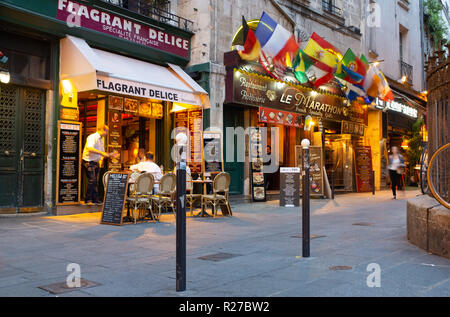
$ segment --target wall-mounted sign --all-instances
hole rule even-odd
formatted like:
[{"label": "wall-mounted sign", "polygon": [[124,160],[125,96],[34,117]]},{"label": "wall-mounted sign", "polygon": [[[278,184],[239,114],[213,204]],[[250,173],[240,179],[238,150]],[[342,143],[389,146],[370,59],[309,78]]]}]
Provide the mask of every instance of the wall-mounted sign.
[{"label": "wall-mounted sign", "polygon": [[221,133],[217,132],[213,132],[205,131],[203,134],[203,147],[204,157],[203,161],[204,167],[203,169],[205,173],[216,173],[223,172],[223,161],[221,149],[222,148],[221,143],[222,137]]},{"label": "wall-mounted sign", "polygon": [[115,78],[99,75],[97,75],[97,90],[107,91],[111,93],[121,94],[133,96],[160,100],[164,101],[185,103],[187,104],[201,106],[202,104],[201,97],[192,93],[172,89],[131,81]]},{"label": "wall-mounted sign", "polygon": [[359,136],[364,136],[365,126],[362,124],[352,122],[342,121],[341,126],[341,134],[351,134]]},{"label": "wall-mounted sign", "polygon": [[273,109],[260,107],[259,110],[259,121],[274,124],[280,124],[288,126],[299,127],[301,126],[302,119],[301,115],[297,113],[289,112]]},{"label": "wall-mounted sign", "polygon": [[79,112],[78,108],[69,108],[61,107],[60,112],[60,119],[63,120],[75,121],[79,121]]},{"label": "wall-mounted sign", "polygon": [[124,18],[118,15],[82,4],[76,1],[58,0],[58,4],[56,14],[57,19],[71,25],[89,29],[103,33],[135,43],[176,55],[186,59],[189,57],[190,45],[190,40],[173,34],[168,33],[160,29],[152,28],[145,24],[139,23],[134,20]]},{"label": "wall-mounted sign", "polygon": [[114,96],[110,95],[109,97],[108,95],[108,108],[111,110],[115,110],[122,111],[123,109],[124,98],[122,97]]},{"label": "wall-mounted sign", "polygon": [[363,124],[367,124],[367,108],[360,104],[354,103],[350,106],[345,105],[346,100],[330,94],[324,94],[299,86],[294,86],[262,76],[250,74],[237,70],[233,71],[232,82],[228,83],[232,85],[232,89],[227,89],[226,100],[227,103],[235,103],[252,106],[263,107],[285,111],[300,114],[304,116],[309,115],[320,118],[340,121],[344,120]]},{"label": "wall-mounted sign", "polygon": [[397,112],[402,113],[413,118],[417,118],[418,116],[418,110],[408,105],[396,101],[390,102],[386,102],[377,98],[376,103],[376,108],[384,110],[384,109],[391,110]]},{"label": "wall-mounted sign", "polygon": [[120,154],[121,156],[122,142],[122,112],[115,110],[110,110],[108,114],[108,124],[109,128],[108,143],[108,152],[116,153],[117,157],[111,159],[108,163],[108,167],[109,171],[121,171],[121,159]]},{"label": "wall-mounted sign", "polygon": [[251,175],[251,182],[252,200],[255,202],[262,202],[266,201],[266,188],[265,179],[263,171],[263,139],[262,130],[258,128],[251,128],[249,134],[250,158],[249,156]]},{"label": "wall-mounted sign", "polygon": [[57,155],[58,159],[57,166],[57,205],[63,205],[78,204],[80,200],[80,186],[81,164],[80,153],[81,155],[81,123],[78,122],[58,121],[58,144]]}]

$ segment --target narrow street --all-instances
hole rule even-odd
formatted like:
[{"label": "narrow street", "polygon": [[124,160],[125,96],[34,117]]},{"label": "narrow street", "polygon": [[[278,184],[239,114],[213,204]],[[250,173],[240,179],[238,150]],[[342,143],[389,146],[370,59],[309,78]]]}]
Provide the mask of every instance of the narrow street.
[{"label": "narrow street", "polygon": [[[450,296],[450,260],[432,255],[408,243],[406,236],[406,199],[418,195],[420,191],[410,190],[400,194],[397,200],[392,200],[389,191],[377,192],[374,197],[370,193],[337,195],[336,200],[316,199],[311,200],[311,258],[301,258],[301,208],[280,208],[277,201],[262,203],[232,205],[234,217],[203,218],[187,216],[187,292],[175,293],[175,218],[173,214],[164,214],[161,223],[141,223],[136,225],[112,226],[99,224],[100,213],[60,216],[0,217],[0,296],[392,296]],[[55,295],[38,287],[65,281],[70,273],[66,269],[69,263],[80,264],[82,278],[99,285],[82,288]],[[366,267],[371,263],[378,263],[381,269],[380,287],[368,287],[366,282],[369,274]]]}]

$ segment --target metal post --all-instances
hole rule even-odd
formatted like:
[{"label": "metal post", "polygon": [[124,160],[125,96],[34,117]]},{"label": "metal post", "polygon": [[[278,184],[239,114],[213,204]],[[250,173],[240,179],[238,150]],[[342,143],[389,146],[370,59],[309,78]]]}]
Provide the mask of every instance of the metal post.
[{"label": "metal post", "polygon": [[334,201],[335,195],[335,173],[334,168],[331,172],[332,182],[332,197],[331,197]]},{"label": "metal post", "polygon": [[303,168],[302,196],[302,257],[310,257],[310,156],[309,149],[310,141],[307,139],[303,139],[301,143],[302,144],[304,161]]},{"label": "metal post", "polygon": [[372,174],[372,194],[375,195],[375,172],[373,169]]},{"label": "metal post", "polygon": [[176,135],[177,157],[176,184],[176,292],[186,291],[186,142],[187,138],[185,134],[180,134]]}]

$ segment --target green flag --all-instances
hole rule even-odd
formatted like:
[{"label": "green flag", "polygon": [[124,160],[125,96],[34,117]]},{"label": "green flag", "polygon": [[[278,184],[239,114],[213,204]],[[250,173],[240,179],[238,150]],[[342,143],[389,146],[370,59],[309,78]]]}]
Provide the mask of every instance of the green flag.
[{"label": "green flag", "polygon": [[308,78],[306,74],[306,72],[314,63],[314,61],[306,54],[300,49],[297,53],[293,63],[294,73],[295,76],[298,81],[303,84],[308,82]]}]

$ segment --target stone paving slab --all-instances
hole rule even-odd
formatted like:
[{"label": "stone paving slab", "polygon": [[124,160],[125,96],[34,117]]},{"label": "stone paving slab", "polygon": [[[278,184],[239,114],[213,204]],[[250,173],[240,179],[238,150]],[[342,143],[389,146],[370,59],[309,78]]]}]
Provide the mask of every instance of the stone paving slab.
[{"label": "stone paving slab", "polygon": [[[232,203],[234,217],[203,218],[187,216],[187,292],[175,293],[175,221],[173,214],[164,214],[161,223],[143,223],[118,227],[99,224],[100,213],[65,216],[46,216],[0,218],[0,296],[56,296],[37,287],[65,281],[68,274],[66,268],[68,263],[78,263],[81,268],[81,277],[101,285],[84,289],[77,289],[58,296],[300,296],[450,296],[450,260],[432,255],[410,244],[406,237],[406,198],[418,195],[419,191],[406,191],[400,199],[392,200],[388,191],[373,196],[369,193],[338,195],[335,200],[311,199],[311,233],[323,237],[311,240],[311,258],[300,258],[302,238],[292,238],[293,235],[301,235],[301,208],[280,208],[277,201],[262,203]],[[366,285],[367,267],[371,263],[378,263],[381,268],[381,288],[371,288]],[[216,253],[228,253],[240,255],[216,262],[201,260],[200,257]],[[331,271],[330,266],[352,266],[349,271]],[[368,222],[371,226],[354,226],[358,223]]]}]

